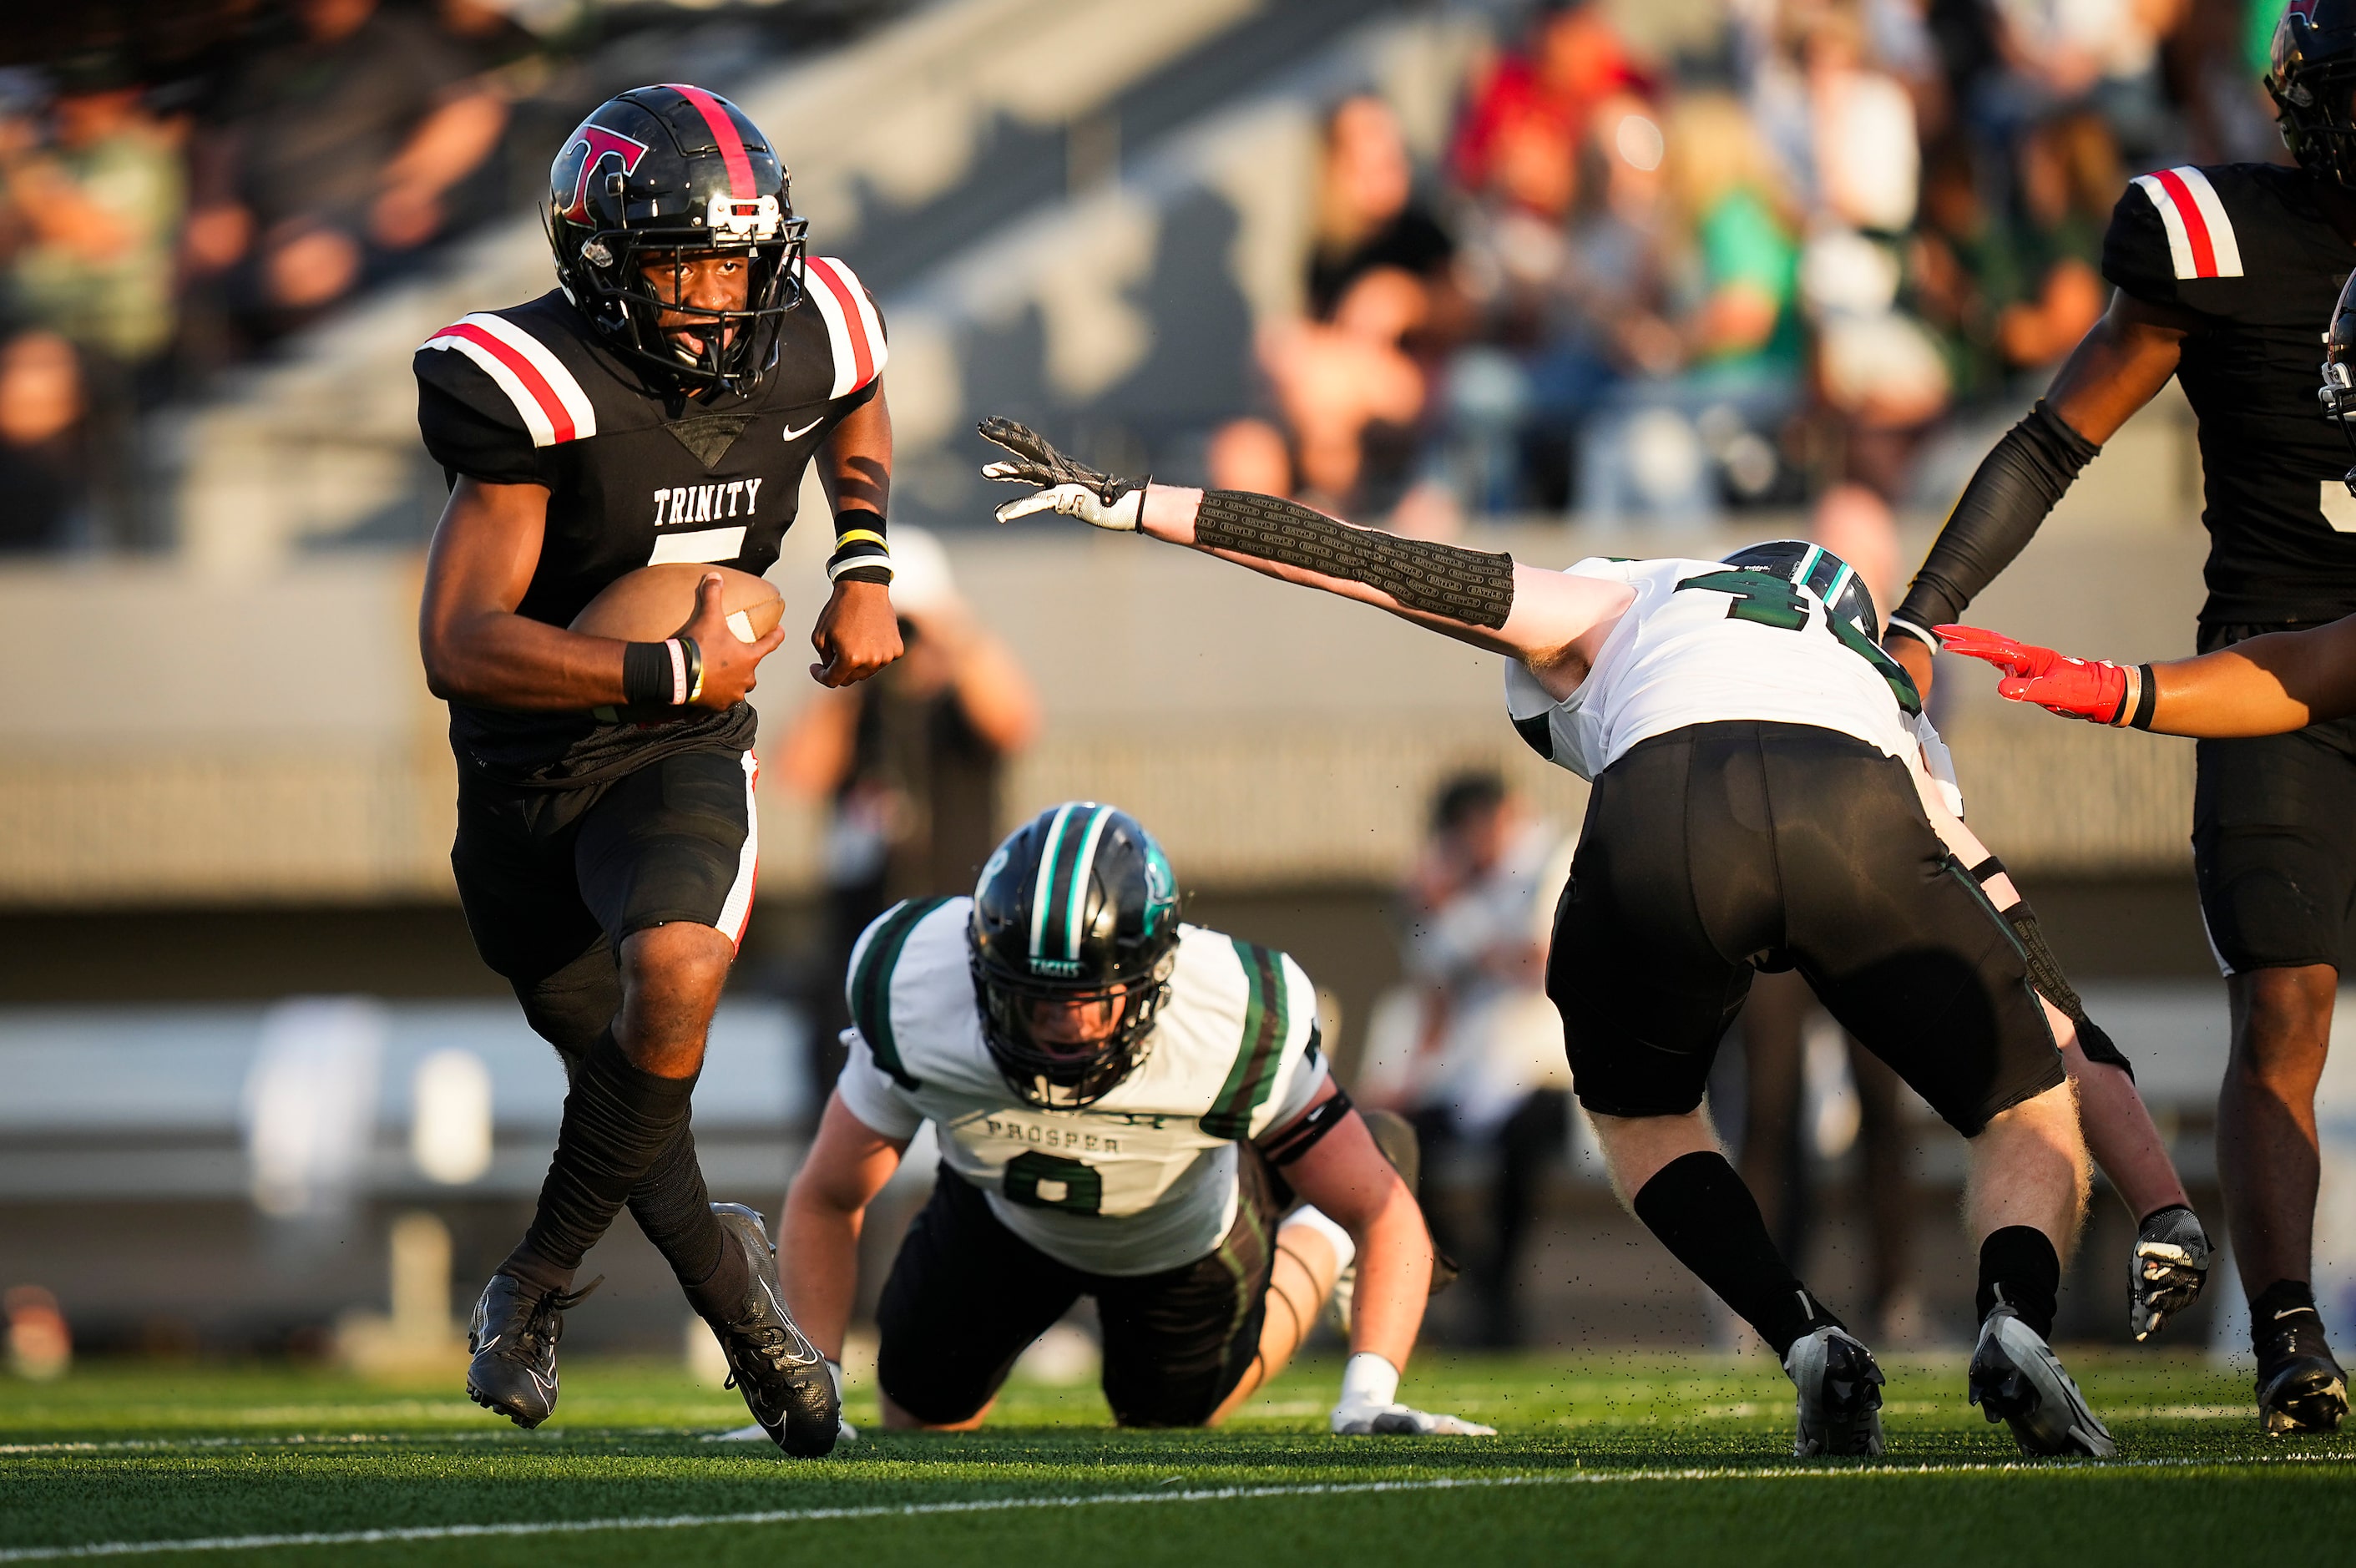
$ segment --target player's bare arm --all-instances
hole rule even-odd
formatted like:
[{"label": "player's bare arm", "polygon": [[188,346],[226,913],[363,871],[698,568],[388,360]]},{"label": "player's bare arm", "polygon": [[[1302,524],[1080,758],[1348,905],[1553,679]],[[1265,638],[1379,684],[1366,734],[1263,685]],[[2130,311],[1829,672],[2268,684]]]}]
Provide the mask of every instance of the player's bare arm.
[{"label": "player's bare arm", "polygon": [[1927,698],[1933,675],[1928,628],[1959,616],[1965,606],[2026,547],[2078,470],[2174,376],[2194,320],[2189,314],[2119,294],[2058,371],[2039,408],[1999,442],[1966,486],[1890,626],[1884,643]]},{"label": "player's bare arm", "polygon": [[2201,738],[2233,738],[2282,734],[2356,713],[2356,616],[2313,628],[2261,635],[2197,658],[2134,666],[2070,656],[1983,628],[1952,624],[1936,628],[1944,648],[1991,663],[2003,674],[1997,688],[2003,697],[2089,722]]},{"label": "player's bare arm", "polygon": [[[539,485],[490,483],[461,476],[453,489],[429,549],[420,619],[420,643],[429,687],[438,698],[509,710],[565,712],[627,703],[625,670],[629,644],[620,639],[584,635],[516,614],[539,563],[550,492]],[[695,612],[675,635],[694,643],[701,661],[702,685],[688,704],[724,712],[755,688],[758,662],[783,642],[783,632],[774,629],[754,643],[742,642],[726,624],[716,575],[701,585]]]},{"label": "player's bare arm", "polygon": [[871,1129],[844,1105],[839,1093],[830,1097],[810,1151],[788,1187],[780,1220],[779,1254],[792,1260],[791,1269],[781,1271],[781,1285],[791,1313],[826,1359],[838,1363],[856,1295],[858,1274],[857,1248],[867,1206],[897,1169],[907,1144]]},{"label": "player's bare arm", "polygon": [[1232,561],[1269,576],[1369,604],[1459,640],[1516,659],[1558,699],[1577,690],[1634,592],[1625,585],[1539,570],[1494,554],[1355,527],[1286,499],[1246,493],[1210,491],[1117,478],[1079,464],[1023,426],[995,417],[983,423],[980,433],[1016,455],[985,467],[986,477],[1045,488],[998,509],[1000,521],[1052,511],[1110,530],[1140,532]]},{"label": "player's bare arm", "polygon": [[[811,640],[820,660],[809,668],[813,679],[831,688],[851,685],[897,660],[904,650],[887,584],[840,577],[813,630]],[[840,531],[862,521],[854,514],[865,513],[879,521],[886,515],[893,454],[892,426],[884,391],[879,384],[873,396],[838,423],[818,457],[818,471]]]}]

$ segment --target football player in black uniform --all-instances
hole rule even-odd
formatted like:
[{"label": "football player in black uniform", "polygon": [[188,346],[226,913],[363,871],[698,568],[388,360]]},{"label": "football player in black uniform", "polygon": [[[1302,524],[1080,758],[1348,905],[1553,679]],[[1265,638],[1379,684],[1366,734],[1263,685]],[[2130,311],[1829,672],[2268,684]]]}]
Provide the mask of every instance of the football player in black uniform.
[{"label": "football player in black uniform", "polygon": [[[2204,653],[2262,633],[2333,621],[2356,607],[2356,512],[2340,483],[2348,451],[2313,396],[2319,338],[2356,250],[2356,0],[2294,0],[2276,33],[2267,83],[2297,166],[2182,166],[2138,176],[2115,209],[2102,268],[2117,291],[2106,314],[2073,351],[2040,403],[1989,454],[1963,494],[1892,621],[1886,646],[1927,692],[1934,627],[1951,621],[2019,553],[2074,477],[2128,417],[2176,376],[2198,416],[2211,544],[2198,641]],[[2234,1031],[2219,1106],[2218,1155],[2235,1261],[2251,1302],[2261,1423],[2268,1433],[2336,1430],[2347,1409],[2344,1375],[2329,1350],[2309,1283],[2319,1164],[2313,1107],[2356,887],[2356,724],[2340,720],[2265,738],[2205,739],[2199,746],[2193,845],[2203,917],[2230,991]]]},{"label": "football player in black uniform", "polygon": [[692,618],[663,642],[624,642],[565,629],[601,588],[650,563],[719,563],[758,575],[774,563],[812,458],[837,515],[832,593],[813,634],[823,684],[860,681],[899,655],[884,528],[892,440],[879,379],[887,350],[876,309],[847,266],[807,253],[782,161],[740,110],[700,87],[634,89],[600,106],[571,134],[553,164],[547,221],[560,287],[525,305],[466,317],[431,338],[415,355],[423,437],[453,485],[428,560],[420,634],[430,687],[449,701],[461,788],[453,867],[477,947],[563,1058],[570,1081],[557,1148],[530,1230],[486,1287],[472,1316],[469,1396],[526,1427],[546,1419],[558,1396],[554,1348],[578,1264],[626,1202],[718,1337],[754,1416],[789,1454],[824,1454],[836,1439],[840,1391],[780,1302],[773,1251],[757,1213],[708,1202],[688,1119],[712,1015],[748,916],[756,862],[755,714],[744,699],[784,629],[746,643],[728,628],[715,575],[703,580]]}]

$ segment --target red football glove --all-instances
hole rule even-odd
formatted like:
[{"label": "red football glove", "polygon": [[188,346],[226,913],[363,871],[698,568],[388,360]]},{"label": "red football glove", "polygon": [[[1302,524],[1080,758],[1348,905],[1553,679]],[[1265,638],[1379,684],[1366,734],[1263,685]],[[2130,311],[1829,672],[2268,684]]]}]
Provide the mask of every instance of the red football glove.
[{"label": "red football glove", "polygon": [[1945,650],[1985,660],[2006,673],[1997,689],[2008,699],[2036,703],[2055,714],[2108,725],[2117,723],[2127,697],[2128,671],[2125,667],[2105,661],[2081,660],[2041,647],[2021,643],[2000,633],[1962,625],[1943,625],[1933,628]]}]

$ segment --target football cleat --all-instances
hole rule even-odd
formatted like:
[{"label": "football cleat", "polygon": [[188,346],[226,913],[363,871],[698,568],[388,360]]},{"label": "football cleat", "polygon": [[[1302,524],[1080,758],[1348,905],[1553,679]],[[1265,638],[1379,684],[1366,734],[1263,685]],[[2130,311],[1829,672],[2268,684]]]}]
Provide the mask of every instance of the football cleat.
[{"label": "football cleat", "polygon": [[2183,1313],[2199,1298],[2211,1266],[2212,1249],[2196,1215],[2188,1208],[2177,1205],[2154,1213],[2144,1221],[2131,1257],[2130,1327],[2138,1343],[2158,1331],[2165,1321]]},{"label": "football cleat", "polygon": [[750,1283],[744,1304],[727,1321],[712,1323],[731,1369],[728,1385],[738,1389],[757,1423],[783,1452],[797,1457],[820,1457],[832,1451],[841,1431],[839,1393],[825,1360],[790,1318],[779,1292],[775,1254],[760,1214],[745,1205],[716,1202],[711,1206],[728,1243],[744,1253]]},{"label": "football cleat", "polygon": [[1797,1457],[1881,1455],[1884,1445],[1879,1412],[1884,1378],[1868,1347],[1840,1327],[1826,1325],[1794,1342],[1783,1361],[1798,1394],[1794,1455]]},{"label": "football cleat", "polygon": [[1968,1370],[1967,1398],[1981,1408],[1988,1422],[2006,1421],[2023,1454],[2033,1455],[2073,1455],[2101,1458],[2115,1455],[2116,1444],[2043,1338],[2021,1320],[2014,1308],[2001,1304],[1991,1310],[1984,1323]]},{"label": "football cleat", "polygon": [[466,1381],[469,1399],[527,1429],[538,1426],[552,1412],[558,1399],[559,1384],[555,1351],[562,1329],[562,1315],[594,1291],[602,1277],[576,1292],[537,1292],[512,1275],[499,1273],[491,1278],[476,1305],[469,1322],[468,1343],[472,1357]]},{"label": "football cleat", "polygon": [[2262,1428],[2270,1436],[2337,1432],[2349,1410],[2345,1374],[2331,1354],[2316,1307],[2305,1305],[2277,1311],[2271,1322],[2254,1326],[2254,1340],[2258,1360],[2257,1398]]}]

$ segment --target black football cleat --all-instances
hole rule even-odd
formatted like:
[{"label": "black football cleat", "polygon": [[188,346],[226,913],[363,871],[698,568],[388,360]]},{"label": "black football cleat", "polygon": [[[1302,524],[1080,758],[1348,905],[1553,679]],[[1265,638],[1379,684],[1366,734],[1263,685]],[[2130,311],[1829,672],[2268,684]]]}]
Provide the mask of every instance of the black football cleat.
[{"label": "black football cleat", "polygon": [[2116,1444],[2045,1341],[2008,1305],[1997,1305],[1985,1320],[1968,1370],[1967,1398],[1981,1408],[1989,1423],[2005,1420],[2023,1454],[2036,1456],[2072,1455],[2105,1459],[2116,1454]]},{"label": "black football cleat", "polygon": [[1840,1327],[1826,1326],[1794,1342],[1783,1361],[1797,1393],[1794,1457],[1876,1456],[1883,1453],[1884,1442],[1879,1414],[1884,1377],[1867,1347]]},{"label": "black football cleat", "polygon": [[819,1457],[832,1451],[841,1430],[839,1396],[823,1358],[796,1326],[783,1304],[778,1286],[775,1252],[760,1215],[745,1205],[716,1202],[711,1206],[727,1240],[744,1253],[751,1283],[741,1308],[726,1321],[711,1324],[732,1369],[727,1384],[739,1390],[757,1423],[786,1454],[798,1457]]},{"label": "black football cleat", "polygon": [[469,1399],[527,1429],[538,1426],[553,1412],[559,1395],[555,1349],[562,1332],[562,1315],[595,1289],[599,1279],[578,1292],[538,1292],[510,1274],[494,1274],[477,1301],[469,1322],[468,1343],[472,1357],[466,1382]]},{"label": "black football cleat", "polygon": [[2258,1364],[2256,1392],[2262,1428],[2268,1436],[2331,1433],[2339,1430],[2349,1410],[2346,1375],[2331,1355],[2317,1309],[2309,1305],[2277,1311],[2270,1323],[2254,1325],[2254,1340]]}]

